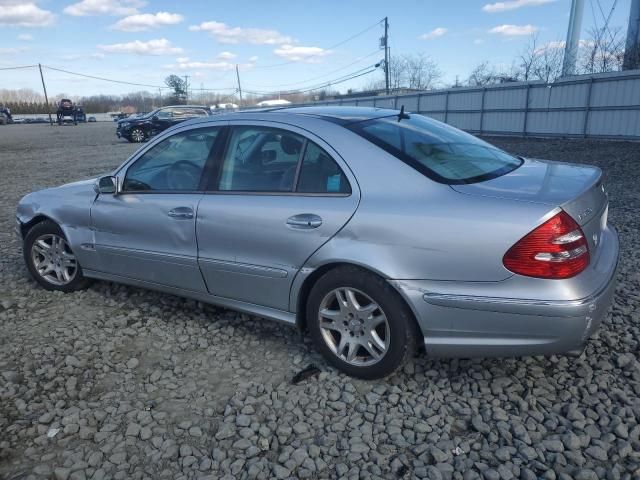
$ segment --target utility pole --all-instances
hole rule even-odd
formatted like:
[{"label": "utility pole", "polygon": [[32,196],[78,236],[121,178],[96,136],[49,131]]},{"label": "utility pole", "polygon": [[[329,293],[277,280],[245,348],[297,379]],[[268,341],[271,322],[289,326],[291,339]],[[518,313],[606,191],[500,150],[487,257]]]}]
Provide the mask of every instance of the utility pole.
[{"label": "utility pole", "polygon": [[159,96],[159,107],[161,107],[163,106],[162,93],[162,89],[160,88],[158,88]]},{"label": "utility pole", "polygon": [[562,77],[569,76],[575,74],[575,68],[578,51],[581,26],[584,8],[584,0],[572,0],[570,15],[565,46],[562,70]]},{"label": "utility pole", "polygon": [[44,92],[45,100],[47,108],[47,112],[49,117],[50,125],[53,126],[53,123],[51,115],[47,92],[45,82],[43,76],[41,64],[39,63],[38,65],[40,73],[43,88]]},{"label": "utility pole", "polygon": [[242,92],[239,74],[238,64],[236,64],[236,68],[237,80],[239,95],[240,101],[240,105],[238,106],[242,107],[243,100],[242,99]]},{"label": "utility pole", "polygon": [[625,48],[625,52],[623,64],[623,70],[640,69],[640,0],[631,0],[627,34]]},{"label": "utility pole", "polygon": [[389,56],[388,33],[388,17],[384,17],[384,28],[385,30],[383,44],[384,42],[385,54],[385,80],[386,94],[389,95],[390,93],[390,85],[389,87],[390,79],[389,64],[389,60],[390,54]]}]

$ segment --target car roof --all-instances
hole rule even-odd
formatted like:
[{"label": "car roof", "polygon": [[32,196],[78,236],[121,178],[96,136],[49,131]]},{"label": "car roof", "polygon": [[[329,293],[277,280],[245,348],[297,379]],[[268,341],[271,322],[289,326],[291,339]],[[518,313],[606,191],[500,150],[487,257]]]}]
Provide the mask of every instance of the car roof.
[{"label": "car roof", "polygon": [[198,108],[209,109],[209,107],[208,106],[200,105],[164,105],[166,106],[158,107],[158,109],[171,108]]},{"label": "car roof", "polygon": [[[250,109],[232,112],[226,112],[215,115],[218,120],[255,120],[258,116],[260,120],[268,120],[271,115],[276,116],[280,118],[288,116],[301,116],[312,117],[328,121],[342,125],[346,125],[375,118],[387,117],[391,116],[398,115],[398,110],[369,107],[337,106],[304,106],[300,107],[282,107],[260,108]],[[194,119],[187,121],[191,124],[206,121],[206,119]]]},{"label": "car roof", "polygon": [[372,107],[340,106],[302,106],[300,107],[283,107],[266,110],[273,112],[306,115],[324,118],[338,123],[345,124],[383,117],[397,115],[397,110]]}]

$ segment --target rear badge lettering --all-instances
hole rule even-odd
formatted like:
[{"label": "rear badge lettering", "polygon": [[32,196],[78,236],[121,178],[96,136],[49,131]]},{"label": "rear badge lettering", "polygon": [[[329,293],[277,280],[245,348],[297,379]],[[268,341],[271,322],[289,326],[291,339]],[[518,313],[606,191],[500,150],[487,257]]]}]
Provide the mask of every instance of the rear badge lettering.
[{"label": "rear badge lettering", "polygon": [[591,208],[588,208],[580,214],[578,216],[579,220],[582,220],[590,215],[593,211]]}]

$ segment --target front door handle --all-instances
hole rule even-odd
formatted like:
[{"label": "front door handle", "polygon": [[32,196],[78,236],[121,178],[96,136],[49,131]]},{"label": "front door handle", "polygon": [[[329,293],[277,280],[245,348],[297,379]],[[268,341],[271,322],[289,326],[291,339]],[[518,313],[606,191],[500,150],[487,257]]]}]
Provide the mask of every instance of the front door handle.
[{"label": "front door handle", "polygon": [[168,212],[168,216],[173,218],[180,219],[192,219],[194,216],[193,208],[192,210],[190,207],[177,207],[172,209]]},{"label": "front door handle", "polygon": [[320,227],[322,224],[322,218],[317,215],[313,214],[300,214],[287,218],[286,224],[292,228],[299,229],[312,229]]}]

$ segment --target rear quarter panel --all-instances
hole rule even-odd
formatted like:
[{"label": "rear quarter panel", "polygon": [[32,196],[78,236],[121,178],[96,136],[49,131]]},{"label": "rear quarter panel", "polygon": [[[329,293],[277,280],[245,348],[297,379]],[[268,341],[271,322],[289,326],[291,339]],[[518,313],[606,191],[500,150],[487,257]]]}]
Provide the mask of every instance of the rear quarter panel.
[{"label": "rear quarter panel", "polygon": [[312,268],[335,262],[347,262],[362,265],[389,279],[424,279],[483,282],[503,280],[514,275],[502,265],[502,256],[514,243],[548,217],[554,207],[524,201],[479,197],[456,192],[447,185],[434,182],[386,152],[339,126],[342,130],[329,141],[350,166],[360,186],[361,202],[354,216],[344,228],[309,259],[306,266]]}]

